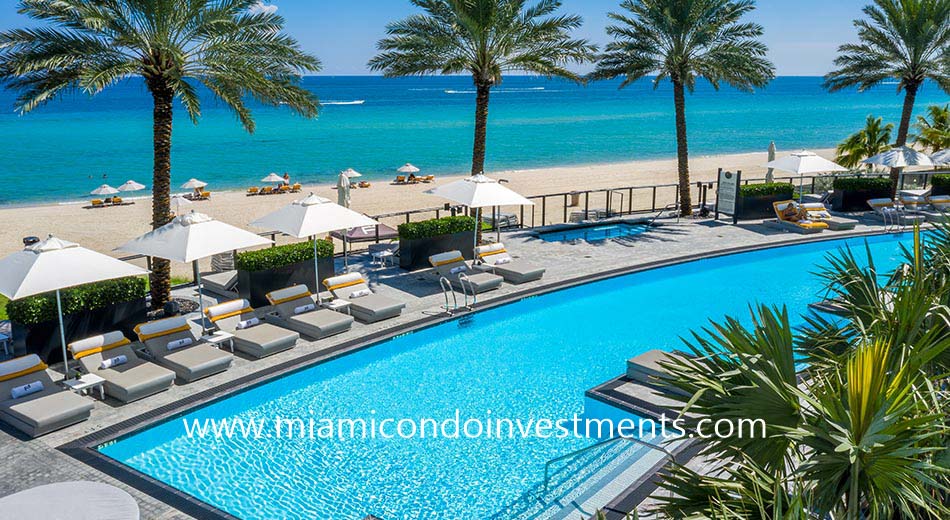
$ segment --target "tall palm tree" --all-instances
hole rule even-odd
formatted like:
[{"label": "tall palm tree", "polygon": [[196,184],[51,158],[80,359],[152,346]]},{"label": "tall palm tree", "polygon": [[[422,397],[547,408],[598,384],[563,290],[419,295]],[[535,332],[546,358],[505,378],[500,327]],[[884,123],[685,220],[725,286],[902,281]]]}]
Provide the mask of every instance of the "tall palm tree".
[{"label": "tall palm tree", "polygon": [[694,90],[697,78],[707,79],[717,90],[723,82],[745,92],[766,85],[774,76],[774,65],[766,58],[767,48],[758,38],[764,33],[760,24],[741,22],[741,18],[755,9],[754,0],[624,0],[620,6],[627,13],[609,13],[610,18],[617,23],[606,30],[615,40],[608,45],[592,76],[598,79],[625,78],[621,88],[655,72],[654,89],[667,79],[673,84],[681,214],[692,214],[688,157],[687,127],[685,108],[685,92]]},{"label": "tall palm tree", "polygon": [[[865,128],[851,135],[838,145],[836,162],[847,168],[857,169],[862,166],[862,161],[886,151],[890,149],[891,137],[894,125],[889,123],[885,125],[882,118],[875,118],[870,114],[867,119]],[[866,165],[867,170],[871,170],[871,165]]]},{"label": "tall palm tree", "polygon": [[930,105],[927,110],[927,114],[930,118],[923,116],[918,116],[915,126],[918,133],[915,138],[915,143],[928,150],[935,152],[946,149],[950,149],[950,105],[938,106],[940,105]]},{"label": "tall palm tree", "polygon": [[[889,80],[898,80],[898,92],[904,91],[903,108],[895,146],[906,145],[916,98],[920,88],[927,79],[932,80],[946,92],[950,92],[950,0],[874,0],[862,10],[868,18],[854,21],[860,43],[849,43],[839,47],[839,55],[835,61],[837,69],[825,76],[825,86],[832,92],[855,87],[863,91]],[[896,195],[900,174],[899,169],[891,169],[892,187]]]},{"label": "tall palm tree", "polygon": [[[7,81],[7,87],[21,91],[16,105],[23,114],[72,90],[95,95],[126,78],[141,76],[153,100],[153,178],[152,227],[156,228],[170,222],[170,184],[173,111],[177,100],[194,123],[202,115],[198,87],[202,85],[234,112],[248,132],[254,132],[254,121],[245,100],[249,97],[270,105],[285,105],[308,118],[317,115],[317,101],[310,92],[299,86],[300,72],[319,70],[319,60],[303,52],[295,40],[282,32],[284,20],[273,12],[254,10],[255,0],[20,0],[19,12],[43,23],[39,27],[10,30],[0,33],[0,79]],[[158,259],[152,263],[151,288],[153,306],[162,306],[170,294],[170,262]]]},{"label": "tall palm tree", "polygon": [[471,174],[476,175],[484,172],[486,152],[487,127],[491,89],[502,81],[504,74],[510,71],[525,71],[549,77],[559,77],[580,81],[580,76],[564,67],[570,63],[581,63],[593,59],[596,48],[584,39],[571,39],[571,32],[582,25],[582,19],[575,15],[557,15],[562,3],[558,0],[541,0],[529,6],[526,0],[410,0],[424,12],[387,25],[387,37],[378,42],[379,54],[369,62],[369,67],[390,77],[437,74],[471,74],[476,91],[475,128]]}]

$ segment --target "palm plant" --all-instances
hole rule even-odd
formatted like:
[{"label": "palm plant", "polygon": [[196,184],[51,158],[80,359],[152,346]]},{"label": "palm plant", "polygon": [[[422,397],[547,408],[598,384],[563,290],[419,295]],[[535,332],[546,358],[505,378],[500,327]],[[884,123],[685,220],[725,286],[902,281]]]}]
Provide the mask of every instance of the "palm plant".
[{"label": "palm plant", "polygon": [[767,47],[758,39],[764,31],[760,25],[741,21],[742,17],[754,10],[754,0],[624,0],[620,6],[626,13],[609,13],[615,24],[608,27],[607,32],[615,40],[608,45],[592,76],[598,79],[624,78],[621,89],[651,74],[656,74],[654,89],[668,79],[673,85],[679,180],[680,211],[684,216],[692,213],[688,156],[687,124],[685,110],[685,91],[693,92],[698,77],[708,80],[716,90],[723,82],[745,92],[763,86],[774,77],[774,66],[766,59]]},{"label": "palm plant", "polygon": [[[895,146],[906,145],[917,94],[926,80],[932,80],[946,92],[950,92],[950,0],[874,0],[863,11],[868,19],[854,21],[860,43],[846,44],[839,47],[839,55],[835,61],[837,69],[826,76],[824,85],[832,92],[855,87],[863,91],[889,80],[898,80],[898,92],[904,91],[903,108]],[[900,171],[892,168],[891,177],[894,194],[897,189]]]},{"label": "palm plant", "polygon": [[[866,121],[865,128],[853,134],[838,145],[836,162],[847,168],[857,169],[862,166],[862,161],[886,151],[890,148],[891,137],[894,125],[889,123],[885,125],[882,118],[875,118],[870,114]],[[865,167],[870,171],[871,165]]]},{"label": "palm plant", "polygon": [[582,25],[582,19],[575,15],[557,15],[562,3],[558,0],[541,0],[533,5],[527,5],[527,0],[410,0],[424,12],[387,25],[387,37],[378,42],[379,54],[369,62],[369,67],[390,77],[437,74],[470,74],[476,90],[475,127],[471,174],[476,175],[484,172],[486,152],[487,128],[491,89],[501,83],[505,74],[511,71],[525,71],[548,77],[561,77],[580,82],[580,76],[564,67],[570,63],[581,63],[593,59],[596,48],[584,39],[572,39],[570,33]]},{"label": "palm plant", "polygon": [[936,105],[932,105],[928,107],[927,112],[928,117],[922,116],[918,116],[916,125],[916,129],[918,133],[915,139],[915,143],[925,149],[935,152],[946,149],[950,149],[950,104],[942,106]]},{"label": "palm plant", "polygon": [[[152,226],[156,228],[170,222],[170,184],[173,111],[177,100],[194,123],[202,115],[198,87],[202,85],[234,112],[248,132],[254,131],[254,121],[245,100],[248,96],[268,105],[285,105],[308,118],[317,115],[317,101],[310,92],[299,86],[300,72],[319,70],[319,60],[303,52],[295,40],[282,32],[284,20],[272,12],[254,10],[255,0],[20,0],[19,12],[43,23],[39,27],[10,30],[0,33],[0,77],[8,87],[20,91],[16,107],[25,114],[67,92],[79,90],[93,96],[126,78],[141,76],[153,100],[153,181]],[[152,263],[151,288],[153,306],[162,306],[170,292],[170,262],[157,259]]]}]

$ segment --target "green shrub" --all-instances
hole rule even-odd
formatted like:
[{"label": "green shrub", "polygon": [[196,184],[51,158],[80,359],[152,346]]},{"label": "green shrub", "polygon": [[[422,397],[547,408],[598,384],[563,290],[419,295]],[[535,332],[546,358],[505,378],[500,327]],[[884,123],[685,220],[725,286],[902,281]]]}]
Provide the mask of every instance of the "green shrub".
[{"label": "green shrub", "polygon": [[932,187],[946,187],[950,186],[950,174],[937,174],[932,177]]},{"label": "green shrub", "polygon": [[398,231],[400,239],[413,240],[434,237],[464,232],[474,232],[475,228],[475,219],[468,216],[453,216],[419,222],[415,222],[403,224],[398,227]]},{"label": "green shrub", "polygon": [[790,199],[796,188],[792,184],[786,183],[761,183],[759,184],[751,184],[740,186],[739,193],[740,197],[754,197],[778,195]]},{"label": "green shrub", "polygon": [[[61,292],[63,311],[65,315],[104,308],[114,304],[132,301],[147,296],[147,281],[144,276],[99,282],[68,289]],[[57,320],[57,311],[55,293],[44,294],[8,302],[6,309],[11,321],[25,325],[30,325]]]},{"label": "green shrub", "polygon": [[833,186],[835,190],[848,191],[887,191],[891,189],[891,179],[884,177],[847,177],[835,179]]},{"label": "green shrub", "polygon": [[[239,252],[236,257],[236,266],[238,270],[254,272],[277,268],[305,261],[313,261],[314,257],[313,241],[298,243],[245,252]],[[334,244],[328,240],[318,240],[318,253],[320,258],[331,258],[334,253]]]}]

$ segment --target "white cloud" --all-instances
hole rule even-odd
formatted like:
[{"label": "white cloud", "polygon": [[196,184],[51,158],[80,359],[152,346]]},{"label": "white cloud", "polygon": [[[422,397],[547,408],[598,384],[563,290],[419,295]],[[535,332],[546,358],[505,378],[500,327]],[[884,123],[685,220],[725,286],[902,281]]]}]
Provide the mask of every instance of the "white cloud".
[{"label": "white cloud", "polygon": [[275,14],[278,10],[278,6],[271,4],[265,4],[263,0],[257,1],[257,3],[250,7],[249,12],[253,14]]}]

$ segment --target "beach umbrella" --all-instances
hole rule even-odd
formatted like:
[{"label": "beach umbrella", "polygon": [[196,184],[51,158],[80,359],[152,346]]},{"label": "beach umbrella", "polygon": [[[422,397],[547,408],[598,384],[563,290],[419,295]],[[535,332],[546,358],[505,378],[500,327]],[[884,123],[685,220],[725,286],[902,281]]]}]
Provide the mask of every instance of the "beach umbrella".
[{"label": "beach umbrella", "polygon": [[193,204],[192,201],[180,194],[172,196],[170,202],[172,206],[175,210],[175,215],[181,214],[181,207]]},{"label": "beach umbrella", "polygon": [[272,244],[272,241],[250,232],[213,219],[206,215],[192,211],[185,215],[178,216],[169,223],[130,241],[115,250],[165,259],[183,263],[193,263],[197,274],[196,280],[202,317],[202,331],[205,332],[203,296],[200,273],[196,263],[200,260],[218,254],[244,249]]},{"label": "beach umbrella", "polygon": [[396,170],[400,173],[408,174],[412,174],[419,173],[421,170],[415,166],[409,163],[408,163]]},{"label": "beach umbrella", "polygon": [[296,201],[252,222],[252,226],[269,230],[274,230],[298,239],[312,238],[314,246],[315,280],[315,292],[320,303],[320,287],[319,260],[317,252],[317,235],[366,226],[374,226],[379,224],[377,221],[321,197],[312,194],[306,198]]},{"label": "beach umbrella", "polygon": [[[777,149],[773,140],[768,147],[768,162],[772,162],[776,160]],[[774,168],[769,168],[766,175],[766,182],[770,183],[774,182]]]},{"label": "beach umbrella", "polygon": [[99,187],[91,192],[89,194],[96,196],[105,196],[114,195],[120,192],[116,189],[106,184],[104,184]]},{"label": "beach umbrella", "polygon": [[146,187],[145,185],[138,183],[133,180],[130,180],[125,183],[117,188],[119,192],[132,192],[144,190]]},{"label": "beach umbrella", "polygon": [[338,199],[337,204],[346,208],[349,207],[351,200],[351,189],[350,187],[351,183],[348,176],[341,172],[338,179],[337,190]]},{"label": "beach umbrella", "polygon": [[182,185],[181,186],[182,189],[195,189],[207,187],[207,183],[193,178]]},{"label": "beach umbrella", "polygon": [[895,148],[862,161],[865,164],[878,165],[887,167],[900,169],[900,177],[898,181],[898,186],[903,186],[903,169],[908,167],[917,166],[931,167],[935,165],[931,157],[924,153],[907,146],[904,146]]},{"label": "beach umbrella", "polygon": [[344,172],[340,172],[345,175],[350,179],[352,179],[362,177],[362,174],[352,168],[347,168],[349,169],[342,171]]},{"label": "beach umbrella", "polygon": [[13,300],[50,292],[55,292],[65,371],[68,379],[68,362],[61,296],[60,291],[67,288],[107,280],[129,277],[147,275],[148,271],[133,265],[82,247],[77,244],[56,238],[50,235],[47,239],[27,247],[0,260],[0,293]]},{"label": "beach umbrella", "polygon": [[[481,174],[473,176],[442,186],[426,191],[426,193],[440,197],[474,209],[478,209],[486,207],[515,206],[534,206],[533,202],[504,186],[500,182]],[[481,223],[476,223],[475,239],[477,242],[477,234]],[[500,239],[500,227],[498,233]]]},{"label": "beach umbrella", "polygon": [[275,173],[270,173],[269,175],[261,180],[261,182],[266,183],[283,183],[285,178]]},{"label": "beach umbrella", "polygon": [[802,200],[804,176],[807,174],[812,174],[838,172],[844,172],[849,170],[812,152],[803,150],[789,155],[780,159],[772,161],[766,164],[767,167],[782,171],[796,174],[800,176],[800,196],[799,200]]},{"label": "beach umbrella", "polygon": [[946,150],[939,151],[931,155],[931,158],[935,165],[950,165],[950,149],[944,149]]}]

